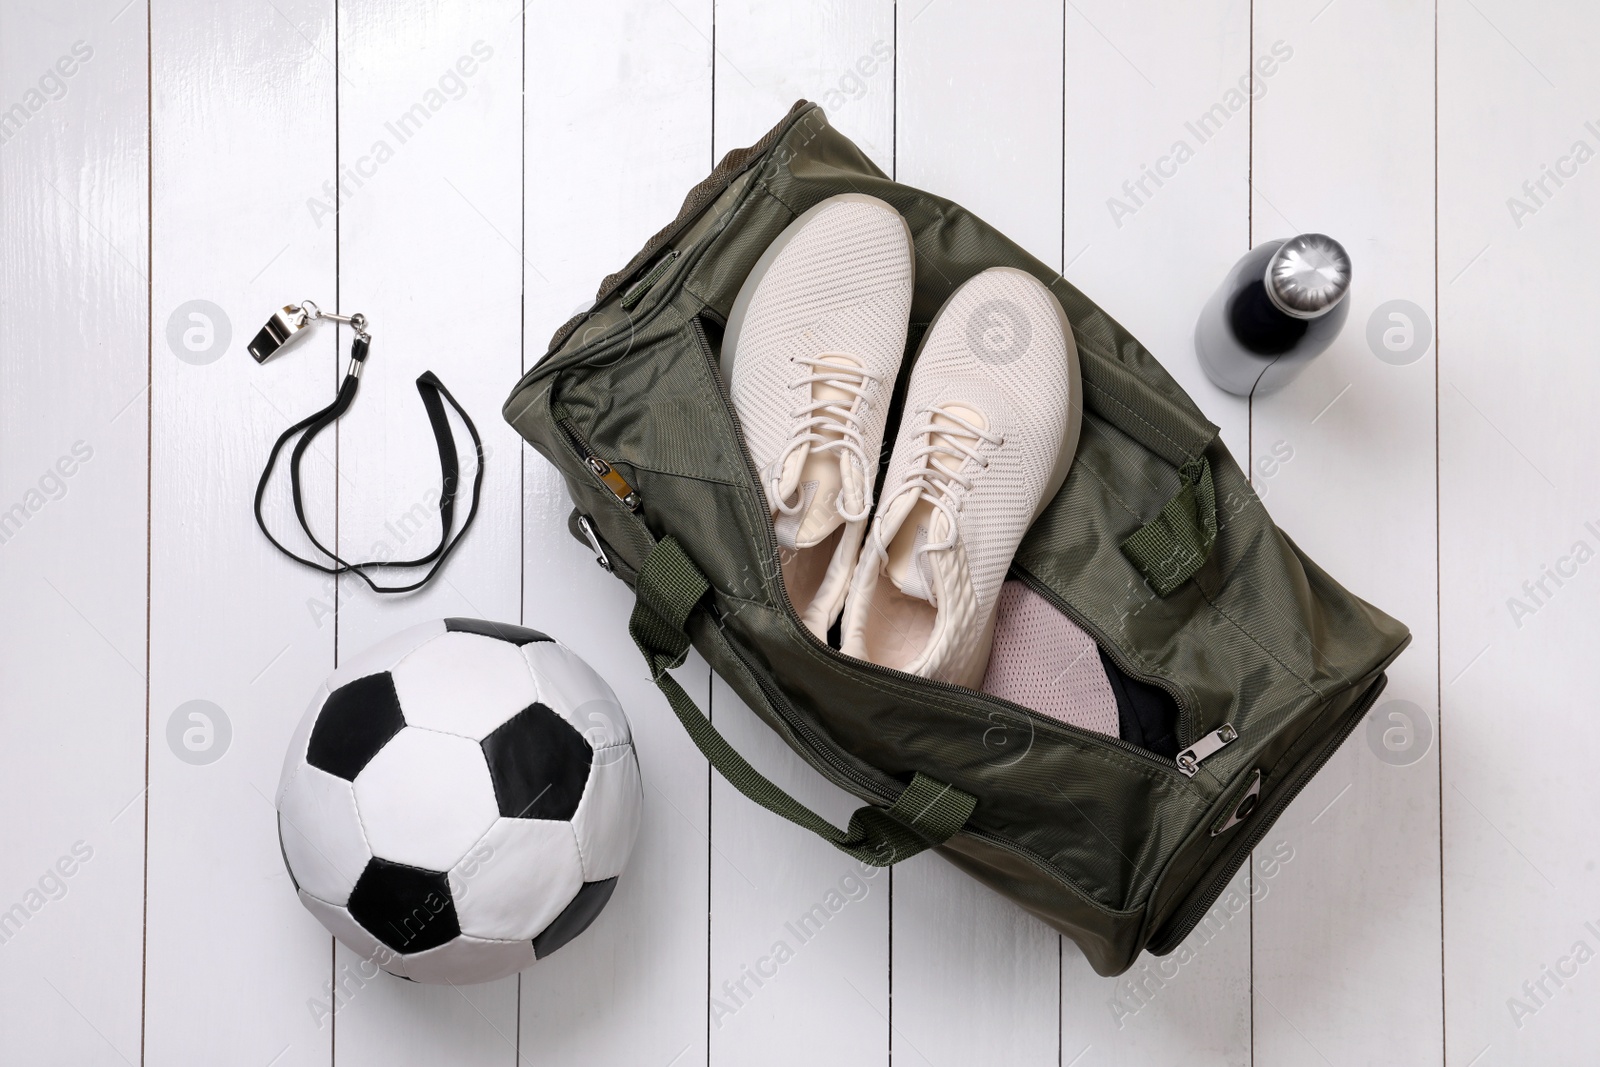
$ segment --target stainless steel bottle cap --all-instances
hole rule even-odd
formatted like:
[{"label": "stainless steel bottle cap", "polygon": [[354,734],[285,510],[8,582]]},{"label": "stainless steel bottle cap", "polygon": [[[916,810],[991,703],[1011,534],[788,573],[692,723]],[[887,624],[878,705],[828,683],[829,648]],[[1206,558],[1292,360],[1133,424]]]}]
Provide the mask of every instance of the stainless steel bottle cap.
[{"label": "stainless steel bottle cap", "polygon": [[1286,314],[1301,319],[1317,318],[1332,309],[1348,292],[1351,279],[1351,262],[1344,248],[1332,238],[1320,233],[1307,233],[1291,238],[1278,249],[1268,264],[1264,281],[1267,292],[1273,304]]}]

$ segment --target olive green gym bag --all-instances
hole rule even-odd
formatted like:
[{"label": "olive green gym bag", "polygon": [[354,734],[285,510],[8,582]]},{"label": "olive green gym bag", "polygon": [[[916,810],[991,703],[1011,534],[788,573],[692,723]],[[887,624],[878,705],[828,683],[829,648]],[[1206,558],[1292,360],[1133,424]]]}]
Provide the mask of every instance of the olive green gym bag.
[{"label": "olive green gym bag", "polygon": [[[1362,719],[1386,683],[1383,671],[1410,640],[1406,627],[1341,588],[1274,525],[1209,421],[1141,344],[1066,281],[958,204],[890,180],[812,104],[801,102],[754,147],[732,152],[688,196],[678,217],[600,287],[594,306],[559,329],[547,354],[514,389],[503,415],[563,476],[576,506],[570,527],[637,596],[629,629],[668,701],[710,763],[749,798],[871,865],[887,865],[930,848],[1073,939],[1101,975],[1125,972],[1143,950],[1166,954],[1205,916],[1267,829]],[[721,333],[739,287],[763,250],[796,216],[823,199],[850,190],[882,198],[907,218],[917,248],[916,286],[903,380],[927,322],[959,284],[997,264],[1031,271],[1060,299],[1074,331],[1083,380],[1082,436],[1067,481],[1022,542],[1011,571],[1095,639],[1114,687],[1168,709],[1177,756],[1073,727],[995,697],[851,659],[815,638],[798,620],[783,591],[769,511],[719,374]],[[866,803],[841,830],[760,775],[723,739],[671,675],[692,645],[755,712],[819,773]]]}]

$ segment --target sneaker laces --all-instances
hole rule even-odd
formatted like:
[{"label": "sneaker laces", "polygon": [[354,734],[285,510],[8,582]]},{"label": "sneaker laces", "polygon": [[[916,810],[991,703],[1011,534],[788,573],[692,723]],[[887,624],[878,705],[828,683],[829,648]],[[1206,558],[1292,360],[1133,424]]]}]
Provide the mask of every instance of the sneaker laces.
[{"label": "sneaker laces", "polygon": [[[777,510],[784,515],[796,515],[804,505],[804,494],[792,505],[782,499],[780,490],[783,471],[790,456],[803,447],[810,446],[812,452],[838,452],[855,459],[863,475],[869,469],[860,420],[866,415],[870,405],[866,388],[881,380],[850,353],[830,352],[812,356],[794,356],[791,361],[811,368],[813,373],[790,382],[789,387],[811,386],[824,385],[848,395],[849,400],[829,399],[816,400],[790,413],[791,418],[801,420],[793,435],[771,466],[771,497]],[[847,523],[864,520],[872,507],[870,499],[863,499],[859,512],[851,513],[840,503],[839,514]]]},{"label": "sneaker laces", "polygon": [[[933,551],[955,546],[957,517],[961,505],[955,493],[972,488],[973,475],[960,473],[970,459],[981,469],[987,469],[991,462],[978,451],[983,444],[997,446],[1003,443],[1003,437],[982,427],[938,404],[918,409],[927,419],[916,432],[918,437],[926,435],[926,442],[911,454],[912,471],[895,491],[895,498],[912,491],[945,514],[949,531],[948,538],[937,542],[929,541],[916,546],[912,559],[916,561]],[[873,533],[880,551],[887,556],[888,546],[883,539],[881,525],[875,523]],[[939,461],[941,457],[954,460],[953,467]]]}]

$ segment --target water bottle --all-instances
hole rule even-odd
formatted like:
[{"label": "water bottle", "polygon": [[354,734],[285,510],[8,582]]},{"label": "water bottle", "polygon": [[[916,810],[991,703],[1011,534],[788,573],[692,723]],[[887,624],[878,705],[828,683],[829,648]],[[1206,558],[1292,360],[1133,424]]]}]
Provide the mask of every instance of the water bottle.
[{"label": "water bottle", "polygon": [[1198,358],[1208,377],[1223,390],[1239,396],[1265,396],[1283,387],[1335,339],[1348,316],[1351,263],[1343,246],[1324,234],[1309,233],[1261,243],[1238,261],[1203,310],[1196,327],[1195,344]]}]

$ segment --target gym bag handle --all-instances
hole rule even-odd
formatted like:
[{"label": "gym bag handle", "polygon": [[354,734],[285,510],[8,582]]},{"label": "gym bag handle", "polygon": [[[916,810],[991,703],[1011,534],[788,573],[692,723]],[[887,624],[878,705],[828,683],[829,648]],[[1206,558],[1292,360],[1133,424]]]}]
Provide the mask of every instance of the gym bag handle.
[{"label": "gym bag handle", "polygon": [[793,823],[815,833],[845,853],[872,866],[885,867],[943,843],[961,829],[976,806],[976,798],[918,772],[889,807],[863,806],[852,815],[848,828],[842,831],[756,771],[720,734],[668,671],[684,663],[690,644],[684,625],[710,585],[671,535],[656,543],[636,576],[637,601],[629,623],[629,632],[645,657],[652,677],[700,751],[725,779],[749,799]]}]

